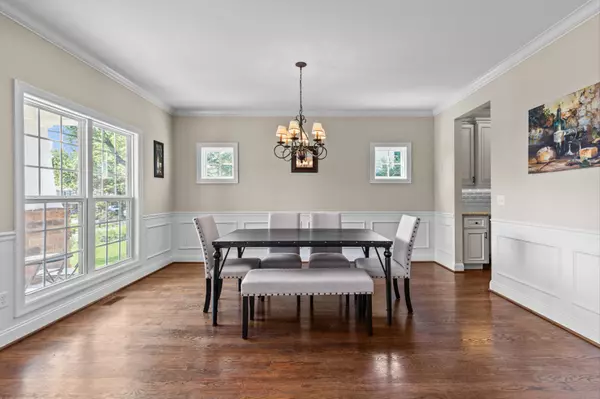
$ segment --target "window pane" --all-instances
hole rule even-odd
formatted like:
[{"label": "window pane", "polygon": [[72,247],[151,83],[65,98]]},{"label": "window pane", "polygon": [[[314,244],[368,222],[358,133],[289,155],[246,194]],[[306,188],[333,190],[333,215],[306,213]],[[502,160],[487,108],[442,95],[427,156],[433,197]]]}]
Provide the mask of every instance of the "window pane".
[{"label": "window pane", "polygon": [[117,243],[109,244],[108,247],[108,255],[107,264],[110,265],[118,262],[120,258],[120,253],[119,242],[115,242]]},{"label": "window pane", "polygon": [[45,222],[45,228],[48,229],[62,228],[66,227],[65,220],[65,210],[66,204],[62,203],[46,203]]},{"label": "window pane", "polygon": [[107,247],[105,246],[100,246],[95,249],[95,265],[97,269],[106,265],[106,251]]},{"label": "window pane", "polygon": [[30,167],[25,167],[24,181],[25,185],[25,196],[39,196],[39,169]]},{"label": "window pane", "polygon": [[93,141],[97,143],[102,143],[102,137],[103,133],[101,128],[94,126],[93,127]]},{"label": "window pane", "polygon": [[55,284],[59,282],[64,281],[65,277],[66,258],[64,256],[59,258],[50,260],[45,263],[45,269],[46,267],[45,276],[45,286]]},{"label": "window pane", "polygon": [[77,203],[69,203],[68,206],[67,220],[69,226],[77,226],[81,225],[82,220],[81,219],[81,204]]},{"label": "window pane", "polygon": [[106,244],[108,242],[107,239],[107,232],[106,230],[107,224],[100,224],[95,226],[95,242],[97,246],[100,245]]},{"label": "window pane", "polygon": [[110,243],[114,242],[119,241],[120,237],[119,228],[119,223],[117,222],[115,223],[108,223],[107,238],[107,242]]},{"label": "window pane", "polygon": [[83,270],[80,260],[83,259],[82,252],[77,252],[67,256],[68,266],[66,272],[67,278],[72,278],[81,275]]},{"label": "window pane", "polygon": [[62,117],[62,141],[66,143],[73,144],[78,144],[78,140],[79,122],[75,120],[65,117]]},{"label": "window pane", "polygon": [[43,139],[40,142],[40,166],[52,168],[53,167],[60,168],[60,150],[61,146],[60,143],[61,142]]},{"label": "window pane", "polygon": [[116,191],[116,184],[115,177],[114,175],[110,175],[104,178],[103,177],[102,184],[103,186],[102,195],[107,196],[115,195]]},{"label": "window pane", "polygon": [[45,196],[56,196],[58,193],[58,189],[60,186],[60,169],[40,169],[41,186],[41,190],[40,195]]},{"label": "window pane", "polygon": [[25,224],[27,230],[40,230],[44,229],[44,223],[45,219],[44,214],[44,204],[25,204]]},{"label": "window pane", "polygon": [[128,195],[127,194],[126,178],[116,176],[116,194],[122,196]]},{"label": "window pane", "polygon": [[62,143],[62,169],[72,170],[75,171],[79,169],[79,149],[76,145],[66,144]]},{"label": "window pane", "polygon": [[24,141],[24,161],[25,165],[39,166],[38,158],[39,144],[39,139],[27,136],[25,136]]},{"label": "window pane", "polygon": [[104,131],[103,140],[105,148],[104,147],[105,151],[109,151],[113,153],[115,152],[115,133],[111,131],[105,130]]},{"label": "window pane", "polygon": [[375,173],[376,177],[387,177],[388,175],[388,165],[382,163],[377,166],[376,165],[376,169]]},{"label": "window pane", "polygon": [[129,210],[130,202],[128,201],[122,201],[120,204],[120,219],[123,220],[129,219]]},{"label": "window pane", "polygon": [[96,203],[95,220],[98,224],[98,222],[106,221],[107,219],[107,202],[103,201],[99,201],[97,202]]},{"label": "window pane", "polygon": [[62,196],[77,196],[79,191],[78,186],[78,174],[75,172],[62,172]]},{"label": "window pane", "polygon": [[112,202],[108,202],[107,212],[107,216],[109,221],[114,221],[118,220],[119,216],[119,206],[120,202],[116,201]]},{"label": "window pane", "polygon": [[31,135],[38,136],[38,108],[28,105],[24,105],[24,133]]},{"label": "window pane", "polygon": [[125,221],[121,222],[120,223],[120,239],[122,240],[126,240],[128,237],[128,232],[129,228],[128,227],[129,223]]},{"label": "window pane", "polygon": [[396,164],[390,168],[389,171],[389,176],[392,177],[401,177],[401,166],[398,164]]},{"label": "window pane", "polygon": [[128,241],[121,241],[120,244],[120,259],[123,260],[130,258],[129,252],[128,249],[129,245]]},{"label": "window pane", "polygon": [[220,152],[218,151],[213,151],[207,150],[205,154],[205,162],[208,167],[210,165],[217,166],[219,165]]},{"label": "window pane", "polygon": [[61,122],[60,120],[60,116],[54,113],[49,112],[45,110],[40,110],[40,133],[41,137],[44,137],[59,141],[60,139],[60,126]]},{"label": "window pane", "polygon": [[220,169],[221,177],[233,177],[233,166],[231,165],[222,165]]},{"label": "window pane", "polygon": [[214,178],[219,177],[219,167],[217,166],[211,165],[207,165],[206,172],[206,177],[210,178]]},{"label": "window pane", "polygon": [[126,136],[121,134],[117,134],[115,140],[116,152],[118,156],[124,160],[126,160],[127,156],[127,149],[128,145],[127,144],[128,141]]},{"label": "window pane", "polygon": [[220,154],[220,163],[223,164],[232,164],[233,162],[233,151],[231,150],[223,150]]},{"label": "window pane", "polygon": [[25,250],[26,262],[28,257],[43,256],[43,248],[44,232],[27,232],[25,235]]},{"label": "window pane", "polygon": [[393,154],[393,161],[396,163],[400,163],[401,161],[401,152],[399,151],[394,151]]},{"label": "window pane", "polygon": [[58,230],[52,230],[46,231],[45,236],[46,258],[52,257],[61,254],[65,253],[65,233],[66,233],[65,229],[60,229]]},{"label": "window pane", "polygon": [[71,228],[67,230],[67,252],[73,252],[78,251],[82,249],[81,230],[80,228]]}]

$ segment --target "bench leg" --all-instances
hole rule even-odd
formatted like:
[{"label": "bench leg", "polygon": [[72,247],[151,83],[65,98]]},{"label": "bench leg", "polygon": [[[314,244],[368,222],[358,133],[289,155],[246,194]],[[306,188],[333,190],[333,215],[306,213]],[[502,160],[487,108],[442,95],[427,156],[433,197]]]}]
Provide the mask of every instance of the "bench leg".
[{"label": "bench leg", "polygon": [[299,296],[296,296],[297,302],[297,309],[299,312],[301,305],[301,296],[297,295]]},{"label": "bench leg", "polygon": [[366,310],[367,316],[366,314],[367,328],[367,332],[369,336],[373,336],[372,317],[372,295],[370,294],[366,296]]},{"label": "bench leg", "polygon": [[310,311],[312,312],[314,308],[314,298],[311,294],[310,299]]},{"label": "bench leg", "polygon": [[254,320],[255,308],[255,298],[256,297],[252,296],[249,298],[250,316],[250,320]]},{"label": "bench leg", "polygon": [[246,296],[242,297],[242,337],[243,339],[247,339],[248,335],[248,298],[249,297]]},{"label": "bench leg", "polygon": [[205,301],[203,312],[207,314],[210,306],[211,297],[212,293],[212,283],[211,279],[206,279]]}]

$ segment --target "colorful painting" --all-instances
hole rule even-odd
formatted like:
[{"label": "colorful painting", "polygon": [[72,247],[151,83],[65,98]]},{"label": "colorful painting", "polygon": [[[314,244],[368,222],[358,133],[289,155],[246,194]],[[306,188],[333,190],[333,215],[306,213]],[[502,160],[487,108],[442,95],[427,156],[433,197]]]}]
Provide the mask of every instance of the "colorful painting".
[{"label": "colorful painting", "polygon": [[586,168],[600,166],[600,83],[593,85],[567,95],[551,103],[541,105],[529,111],[529,174],[553,172]]}]

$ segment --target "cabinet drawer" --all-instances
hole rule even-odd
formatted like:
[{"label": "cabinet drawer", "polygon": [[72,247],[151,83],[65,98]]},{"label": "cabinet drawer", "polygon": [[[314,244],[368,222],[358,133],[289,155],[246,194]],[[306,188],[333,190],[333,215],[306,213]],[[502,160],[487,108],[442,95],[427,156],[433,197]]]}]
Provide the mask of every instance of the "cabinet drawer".
[{"label": "cabinet drawer", "polygon": [[472,228],[487,228],[488,222],[488,218],[484,216],[469,216],[464,218],[464,227],[465,229]]}]

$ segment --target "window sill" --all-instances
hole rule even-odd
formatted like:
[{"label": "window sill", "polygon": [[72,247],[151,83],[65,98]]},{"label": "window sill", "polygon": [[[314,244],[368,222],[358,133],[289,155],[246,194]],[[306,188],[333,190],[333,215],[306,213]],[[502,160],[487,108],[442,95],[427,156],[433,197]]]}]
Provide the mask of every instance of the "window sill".
[{"label": "window sill", "polygon": [[17,304],[15,317],[21,317],[69,297],[77,294],[92,287],[96,286],[108,280],[134,270],[143,264],[137,258],[132,260],[112,266],[106,267],[91,274],[82,276],[74,279],[70,281],[58,284],[56,286],[38,291],[24,297],[24,304]]},{"label": "window sill", "polygon": [[411,184],[412,182],[410,178],[404,179],[375,179],[371,178],[370,183],[373,184]]}]

